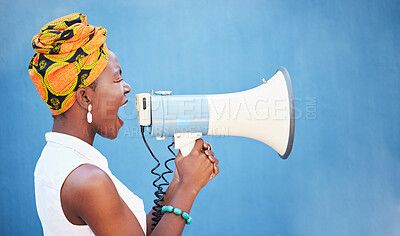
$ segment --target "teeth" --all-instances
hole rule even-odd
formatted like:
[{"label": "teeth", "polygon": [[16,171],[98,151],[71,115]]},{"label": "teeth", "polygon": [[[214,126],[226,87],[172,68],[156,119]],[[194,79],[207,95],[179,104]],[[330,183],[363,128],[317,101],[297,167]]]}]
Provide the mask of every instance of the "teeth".
[{"label": "teeth", "polygon": [[127,106],[127,103],[121,106],[124,106],[122,107]]}]

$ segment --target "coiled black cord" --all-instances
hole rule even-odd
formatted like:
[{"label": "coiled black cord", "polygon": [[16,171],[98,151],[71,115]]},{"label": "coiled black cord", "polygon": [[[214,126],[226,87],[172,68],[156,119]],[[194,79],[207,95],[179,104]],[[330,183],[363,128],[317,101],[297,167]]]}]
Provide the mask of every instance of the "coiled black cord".
[{"label": "coiled black cord", "polygon": [[173,170],[170,169],[168,165],[168,162],[173,161],[175,160],[176,156],[176,155],[171,149],[171,148],[174,144],[174,142],[172,142],[169,146],[168,144],[168,149],[174,156],[174,157],[169,159],[165,161],[164,165],[167,170],[168,171],[163,172],[161,175],[161,177],[164,181],[164,183],[162,183],[158,186],[168,186],[170,184],[166,178],[163,176],[167,174],[173,173]]},{"label": "coiled black cord", "polygon": [[[173,142],[168,146],[168,150],[175,156],[165,161],[164,165],[167,170],[161,174],[160,174],[154,171],[160,166],[160,163],[153,153],[146,140],[144,134],[144,126],[141,126],[141,132],[143,140],[152,157],[156,160],[157,164],[156,165],[151,171],[152,174],[156,176],[156,178],[153,182],[153,186],[157,189],[154,194],[157,198],[153,201],[155,205],[151,208],[155,211],[151,213],[153,214],[152,220],[154,221],[152,224],[152,230],[154,229],[160,220],[162,216],[162,214],[161,210],[163,206],[160,202],[163,201],[164,197],[162,196],[166,193],[163,190],[163,186],[167,186],[170,184],[169,183],[165,177],[166,174],[174,173],[173,172],[170,168],[169,169],[168,162],[175,160],[176,156],[176,154],[171,150],[171,146],[175,143]],[[160,184],[156,184],[161,178],[164,182]]]}]

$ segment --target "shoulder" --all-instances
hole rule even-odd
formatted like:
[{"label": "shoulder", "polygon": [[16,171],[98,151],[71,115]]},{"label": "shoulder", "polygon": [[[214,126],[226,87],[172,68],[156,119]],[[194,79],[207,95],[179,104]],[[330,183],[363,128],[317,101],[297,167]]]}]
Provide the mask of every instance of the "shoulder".
[{"label": "shoulder", "polygon": [[103,170],[96,166],[91,164],[83,164],[74,169],[65,180],[64,185],[63,183],[61,194],[67,195],[73,195],[77,196],[82,200],[89,198],[90,200],[94,200],[91,198],[97,198],[101,193],[106,194],[105,196],[112,194],[116,194],[119,196],[114,184],[110,177]]},{"label": "shoulder", "polygon": [[91,188],[103,187],[102,186],[106,187],[110,184],[114,185],[113,184],[111,178],[102,169],[95,165],[86,163],[79,166],[75,169],[68,175],[66,179],[63,188],[65,185],[69,185],[69,187],[73,187],[80,191],[85,191],[88,187],[90,191]]},{"label": "shoulder", "polygon": [[108,208],[120,207],[121,200],[117,190],[112,180],[103,170],[96,166],[91,164],[83,164],[72,171],[66,179],[61,189],[61,203],[65,214],[70,221],[80,221],[73,218],[79,218],[85,221],[84,218],[91,217],[92,214],[97,214],[102,211],[104,211]]},{"label": "shoulder", "polygon": [[61,204],[66,217],[72,224],[87,224],[96,235],[143,235],[141,227],[135,216],[122,199],[119,194],[111,178],[101,169],[94,165],[88,164],[84,164],[75,169],[66,179],[61,191]]}]

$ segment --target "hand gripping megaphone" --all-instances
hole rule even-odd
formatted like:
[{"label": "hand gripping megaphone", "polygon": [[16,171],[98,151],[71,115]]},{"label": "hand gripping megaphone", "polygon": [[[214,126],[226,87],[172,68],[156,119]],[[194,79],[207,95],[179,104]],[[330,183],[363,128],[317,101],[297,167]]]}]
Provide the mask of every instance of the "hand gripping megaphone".
[{"label": "hand gripping megaphone", "polygon": [[192,149],[196,140],[204,135],[241,136],[258,140],[270,146],[284,159],[288,157],[292,148],[294,136],[295,119],[293,93],[291,81],[288,71],[283,67],[278,69],[275,75],[267,81],[263,80],[263,84],[255,88],[241,92],[210,95],[171,95],[171,91],[164,91],[136,94],[135,97],[138,114],[138,122],[145,130],[158,139],[165,139],[165,137],[174,137],[174,149],[180,149],[183,156],[188,155]]}]

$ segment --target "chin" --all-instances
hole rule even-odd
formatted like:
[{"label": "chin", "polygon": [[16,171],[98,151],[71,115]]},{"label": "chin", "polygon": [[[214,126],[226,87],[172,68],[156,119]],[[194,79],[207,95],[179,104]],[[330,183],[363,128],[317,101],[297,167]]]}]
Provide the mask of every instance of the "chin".
[{"label": "chin", "polygon": [[105,130],[102,130],[105,132],[97,133],[101,136],[105,138],[113,140],[113,139],[117,138],[117,137],[119,133],[119,130],[120,126],[119,128],[115,127],[110,127]]}]

